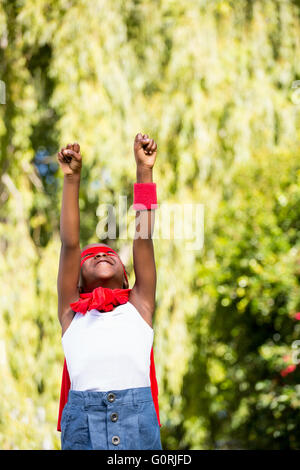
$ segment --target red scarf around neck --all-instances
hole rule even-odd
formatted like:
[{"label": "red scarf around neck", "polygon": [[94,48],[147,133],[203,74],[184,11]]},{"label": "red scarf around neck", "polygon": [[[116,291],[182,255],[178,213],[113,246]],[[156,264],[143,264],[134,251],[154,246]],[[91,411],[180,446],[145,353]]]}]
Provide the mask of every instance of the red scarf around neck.
[{"label": "red scarf around neck", "polygon": [[[96,288],[90,293],[81,293],[79,301],[69,304],[73,311],[78,312],[84,315],[88,311],[94,309],[107,312],[113,310],[115,306],[127,303],[131,289],[113,289],[105,288],[101,287]],[[61,418],[64,406],[67,402],[71,383],[67,367],[66,360],[64,359],[60,397],[57,431],[61,431]],[[154,360],[153,348],[152,346],[150,357],[150,379],[152,396],[158,420],[159,426],[161,426],[159,415],[158,394],[158,390]],[[100,246],[96,246],[84,250],[81,255],[81,265],[89,258],[100,252],[104,252],[109,253],[109,256],[118,256],[116,252],[108,247]],[[128,281],[124,265],[122,264],[126,280]]]}]

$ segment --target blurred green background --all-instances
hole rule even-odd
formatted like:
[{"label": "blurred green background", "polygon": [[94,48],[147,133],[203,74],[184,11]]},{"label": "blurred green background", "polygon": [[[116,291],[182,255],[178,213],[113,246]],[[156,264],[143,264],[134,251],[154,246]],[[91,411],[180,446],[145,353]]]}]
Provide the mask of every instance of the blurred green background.
[{"label": "blurred green background", "polygon": [[[154,324],[154,352],[159,391],[162,445],[164,449],[300,449],[300,369],[296,349],[300,335],[300,280],[300,169],[299,128],[300,94],[297,81],[300,77],[300,1],[254,0],[145,0],[95,1],[71,0],[3,0],[0,5],[0,78],[6,85],[6,103],[0,105],[0,254],[1,258],[0,309],[0,449],[60,449],[60,434],[56,429],[63,358],[61,331],[57,316],[57,277],[60,247],[59,224],[63,177],[56,160],[57,151],[70,142],[79,141],[84,158],[80,194],[82,246],[99,241],[96,234],[98,205],[105,203],[118,204],[120,194],[132,201],[135,164],[132,143],[137,132],[148,133],[158,143],[158,156],[154,171],[159,203],[200,203],[204,205],[204,245],[202,251],[186,251],[181,240],[154,239],[157,267],[157,307]],[[132,234],[126,239],[112,240],[111,245],[124,257],[133,287]]]}]

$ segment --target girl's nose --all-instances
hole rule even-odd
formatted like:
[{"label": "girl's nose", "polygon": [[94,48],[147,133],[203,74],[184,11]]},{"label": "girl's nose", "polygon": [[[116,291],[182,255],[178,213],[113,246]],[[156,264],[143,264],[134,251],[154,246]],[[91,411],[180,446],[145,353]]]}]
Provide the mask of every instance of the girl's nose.
[{"label": "girl's nose", "polygon": [[106,256],[106,253],[97,253],[95,256],[95,258],[99,256],[104,256],[102,255]]}]

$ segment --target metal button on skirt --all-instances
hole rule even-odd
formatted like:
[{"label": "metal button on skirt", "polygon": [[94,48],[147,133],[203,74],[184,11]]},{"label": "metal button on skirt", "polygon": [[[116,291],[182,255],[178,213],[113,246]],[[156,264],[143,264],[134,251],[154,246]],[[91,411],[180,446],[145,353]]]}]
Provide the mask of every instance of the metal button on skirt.
[{"label": "metal button on skirt", "polygon": [[112,390],[108,392],[90,391],[69,391],[68,400],[63,410],[61,421],[61,450],[155,450],[162,450],[160,435],[160,429],[150,387],[135,388],[119,390]]}]

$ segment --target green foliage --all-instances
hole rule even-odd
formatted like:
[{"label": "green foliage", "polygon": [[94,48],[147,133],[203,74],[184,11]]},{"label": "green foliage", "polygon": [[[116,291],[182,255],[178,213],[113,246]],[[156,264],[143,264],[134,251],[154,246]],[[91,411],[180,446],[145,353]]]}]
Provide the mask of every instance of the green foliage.
[{"label": "green foliage", "polygon": [[[300,404],[299,369],[285,378],[279,374],[285,367],[284,357],[291,354],[293,342],[299,338],[300,326],[293,317],[299,309],[299,255],[300,239],[298,230],[300,193],[299,184],[300,169],[299,155],[290,156],[286,153],[277,154],[237,167],[229,189],[225,190],[215,218],[214,229],[206,244],[205,255],[197,261],[194,283],[194,292],[200,292],[197,314],[189,323],[189,329],[193,344],[200,345],[191,359],[189,370],[183,380],[184,414],[190,416],[199,415],[206,418],[209,423],[210,433],[203,435],[203,446],[207,447],[227,445],[242,448],[278,449],[298,448],[299,422],[295,417]],[[195,389],[197,383],[199,400],[192,400]],[[276,179],[273,175],[276,167]]]},{"label": "green foliage", "polygon": [[[70,0],[12,0],[0,3],[0,78],[6,85],[6,105],[0,105],[0,254],[1,258],[0,377],[3,385],[0,412],[0,449],[59,449],[61,439],[56,427],[63,357],[57,313],[56,282],[60,249],[59,230],[62,178],[56,162],[56,151],[69,142],[79,141],[85,159],[80,194],[82,246],[97,241],[98,206],[106,202],[119,206],[119,195],[128,196],[128,208],[131,204],[135,169],[132,140],[138,131],[150,134],[158,142],[158,158],[154,171],[159,203],[204,203],[205,216],[203,251],[187,251],[182,240],[154,239],[158,276],[154,350],[158,385],[163,449],[255,448],[276,449],[299,449],[299,367],[283,378],[279,372],[289,364],[293,342],[299,338],[299,324],[292,315],[300,309],[298,298],[299,286],[300,172],[299,163],[299,99],[292,82],[300,79],[299,50],[299,2],[272,0],[205,1],[133,0],[114,2]],[[127,239],[111,240],[112,246],[121,251],[133,282],[131,251],[133,231]]]}]

